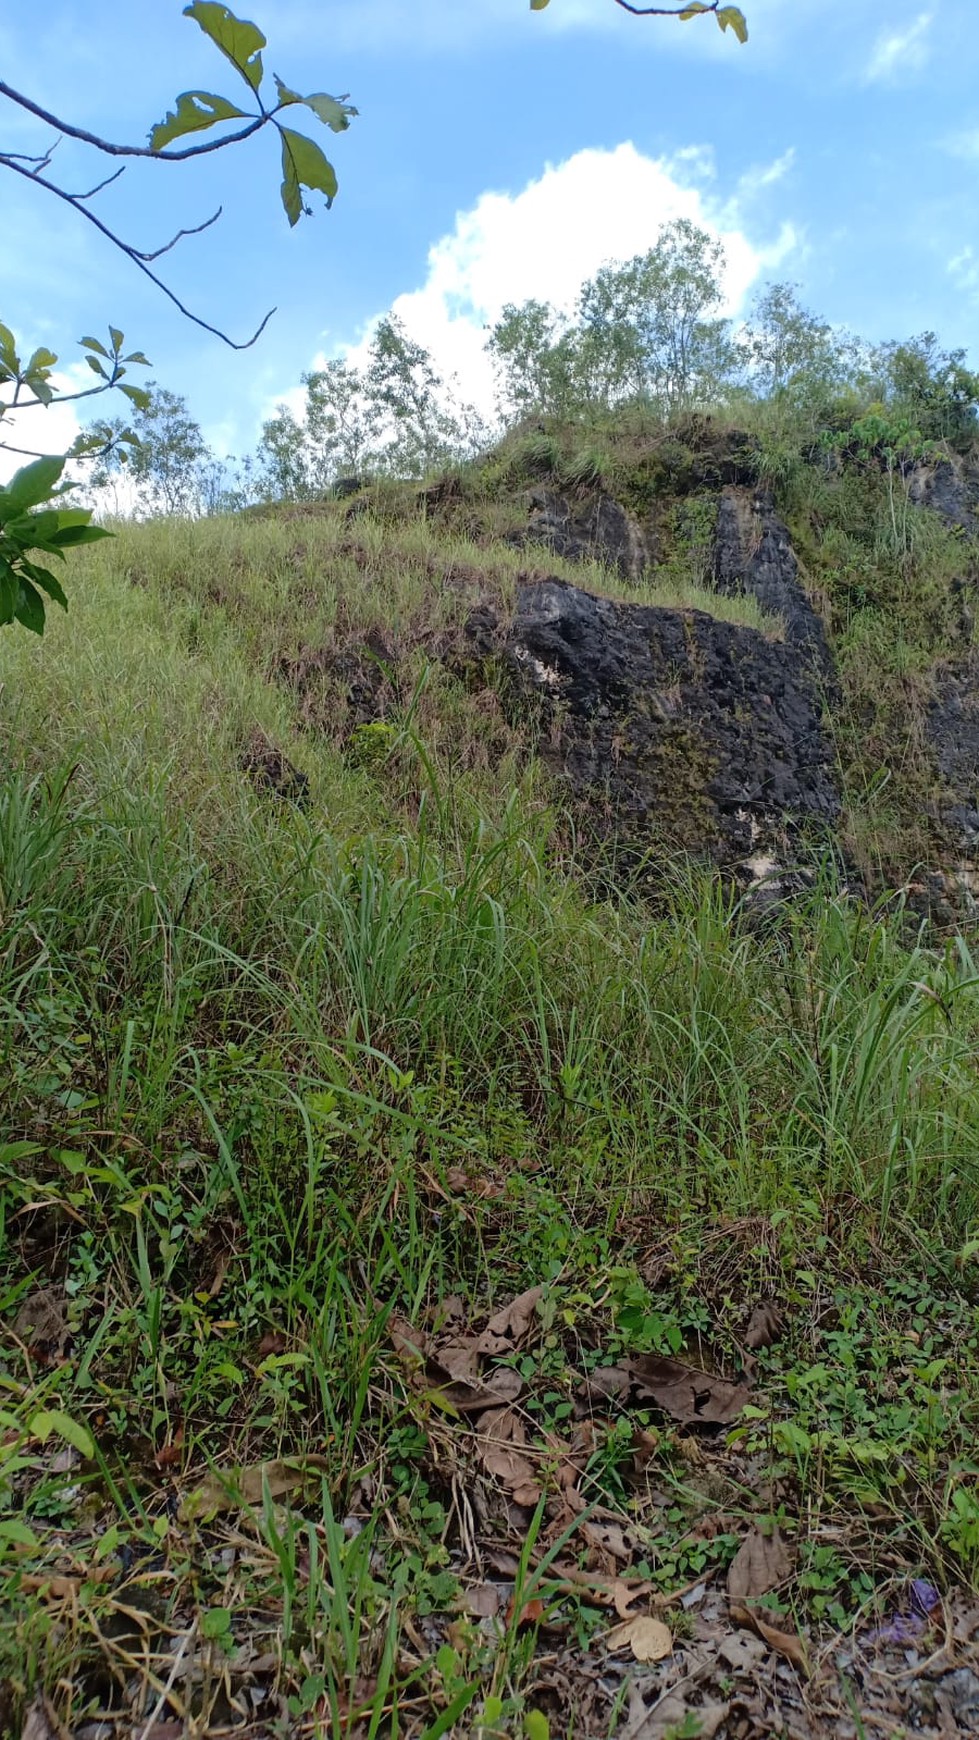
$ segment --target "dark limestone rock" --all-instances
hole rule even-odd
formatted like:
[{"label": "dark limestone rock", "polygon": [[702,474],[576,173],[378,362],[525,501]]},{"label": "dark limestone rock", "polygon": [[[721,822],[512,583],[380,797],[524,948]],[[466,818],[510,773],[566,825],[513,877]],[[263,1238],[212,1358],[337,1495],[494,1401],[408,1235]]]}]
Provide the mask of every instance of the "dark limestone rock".
[{"label": "dark limestone rock", "polygon": [[783,620],[787,642],[804,652],[826,684],[832,682],[833,664],[823,623],[813,607],[800,578],[798,564],[787,529],[775,513],[770,499],[766,495],[729,488],[722,494],[719,505],[714,555],[714,579],[719,590],[730,595],[749,594],[755,597],[764,611]]},{"label": "dark limestone rock", "polygon": [[504,651],[519,695],[533,698],[551,727],[552,754],[574,797],[585,805],[597,833],[641,849],[655,847],[707,854],[720,865],[731,865],[778,849],[805,822],[831,823],[838,812],[831,748],[823,730],[811,663],[805,651],[699,612],[623,603],[601,598],[557,580],[521,584]]},{"label": "dark limestone rock", "polygon": [[261,731],[256,729],[240,758],[239,765],[255,787],[303,810],[307,809],[310,799],[310,784],[308,776],[294,765]]},{"label": "dark limestone rock", "polygon": [[939,833],[959,852],[975,854],[979,848],[979,663],[972,657],[956,667],[947,667],[934,673],[935,694],[928,709],[925,729],[936,767],[939,790],[934,806],[934,818]]},{"label": "dark limestone rock", "polygon": [[910,478],[909,489],[910,498],[915,504],[931,508],[949,524],[960,528],[969,536],[979,535],[979,466],[957,459],[943,458],[933,465],[917,467]]},{"label": "dark limestone rock", "polygon": [[573,562],[597,561],[615,569],[627,580],[638,581],[650,564],[650,554],[645,536],[622,505],[601,492],[584,504],[573,505],[556,492],[541,488],[531,492],[529,503],[531,512],[527,527],[510,535],[509,541],[519,548],[531,543],[544,545],[556,555]]},{"label": "dark limestone rock", "polygon": [[332,492],[335,499],[345,499],[359,494],[367,485],[367,480],[355,475],[349,475],[336,478]]}]

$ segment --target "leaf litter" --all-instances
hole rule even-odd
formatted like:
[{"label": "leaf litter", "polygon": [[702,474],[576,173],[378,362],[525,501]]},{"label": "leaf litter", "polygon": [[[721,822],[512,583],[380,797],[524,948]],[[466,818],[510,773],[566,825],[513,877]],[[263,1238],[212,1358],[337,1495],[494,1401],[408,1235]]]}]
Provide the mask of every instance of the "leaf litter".
[{"label": "leaf litter", "polygon": [[[808,1643],[768,1603],[793,1580],[792,1544],[764,1518],[747,1525],[723,1514],[718,1495],[738,1488],[737,1511],[742,1517],[757,1474],[727,1446],[727,1434],[755,1393],[751,1376],[730,1378],[661,1354],[628,1353],[590,1371],[573,1372],[560,1422],[535,1405],[541,1386],[527,1375],[526,1356],[544,1337],[546,1288],[529,1288],[470,1330],[458,1295],[431,1307],[422,1325],[392,1315],[386,1328],[396,1371],[415,1418],[426,1429],[432,1461],[460,1494],[458,1516],[471,1515],[450,1560],[460,1585],[441,1620],[402,1616],[403,1635],[420,1662],[444,1640],[465,1653],[473,1625],[494,1651],[508,1630],[534,1637],[533,1683],[565,1708],[594,1712],[574,1732],[598,1736],[616,1698],[626,1712],[616,1740],[665,1740],[676,1732],[760,1740],[790,1711],[788,1733],[804,1738],[852,1732],[824,1668],[815,1677]],[[211,1468],[194,1483],[174,1477],[176,1528],[223,1529],[229,1567],[245,1566],[256,1552],[250,1516],[266,1503],[300,1512],[330,1464],[312,1453]],[[664,1521],[676,1496],[660,1475],[664,1457],[673,1459],[691,1504],[687,1537],[692,1549],[724,1529],[742,1536],[728,1566],[726,1598],[709,1566],[694,1577],[650,1575],[663,1554]],[[244,1635],[231,1677],[253,1688],[247,1708],[261,1709],[278,1655]],[[592,1474],[613,1440],[620,1446],[625,1487],[619,1501],[597,1502]],[[116,1572],[108,1565],[49,1583],[43,1599],[78,1604],[84,1585]],[[182,1428],[178,1423],[153,1463],[160,1476],[182,1461]],[[761,1350],[776,1331],[770,1316],[757,1323],[753,1313],[743,1340]],[[575,1610],[611,1628],[591,1631],[592,1645],[573,1640]],[[364,1478],[360,1507],[366,1520],[377,1502],[370,1477]],[[199,1641],[187,1659],[196,1676],[205,1670]],[[882,1652],[891,1639],[885,1627],[867,1639]],[[354,1514],[343,1522],[348,1537],[364,1525]],[[528,1552],[528,1530],[536,1516],[541,1527]],[[155,1724],[164,1728],[176,1705],[172,1700]],[[815,1712],[835,1710],[831,1728]],[[714,1495],[698,1509],[697,1488]]]}]

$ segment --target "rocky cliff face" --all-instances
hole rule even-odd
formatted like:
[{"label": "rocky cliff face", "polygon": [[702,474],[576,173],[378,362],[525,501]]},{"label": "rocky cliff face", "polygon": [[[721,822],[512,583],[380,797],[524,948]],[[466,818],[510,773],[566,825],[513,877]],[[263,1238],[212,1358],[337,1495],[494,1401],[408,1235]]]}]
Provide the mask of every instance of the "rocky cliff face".
[{"label": "rocky cliff face", "polygon": [[[590,488],[551,477],[528,482],[498,464],[492,502],[523,515],[503,540],[527,552],[528,569],[510,609],[476,571],[464,578],[469,614],[458,632],[430,639],[427,650],[476,690],[503,677],[509,726],[546,757],[584,838],[620,843],[628,858],[694,854],[750,880],[814,859],[830,837],[858,887],[907,888],[918,909],[947,917],[979,900],[979,652],[973,649],[979,577],[979,465],[945,457],[899,479],[901,522],[881,465],[818,464],[793,518],[800,546],[760,480],[761,456],[755,440],[700,420],[695,427],[625,444],[615,482]],[[398,662],[394,644],[380,666],[354,648],[330,656],[328,676],[350,672],[346,708],[353,727],[398,710],[388,674]],[[423,491],[425,511],[480,540],[479,473],[473,487],[451,477]],[[544,551],[570,564],[599,563],[613,578],[617,599],[550,575]],[[732,623],[709,609],[711,593],[754,600],[774,631]],[[704,609],[630,600],[627,588],[649,586],[682,598],[699,587]],[[565,476],[581,475],[571,453]]]},{"label": "rocky cliff face", "polygon": [[531,700],[547,728],[541,740],[576,804],[586,808],[595,830],[639,851],[704,853],[724,867],[750,866],[779,857],[805,824],[831,824],[840,807],[808,649],[769,639],[756,630],[717,620],[705,613],[618,602],[589,594],[562,581],[521,585],[516,612],[502,645],[521,701]]}]

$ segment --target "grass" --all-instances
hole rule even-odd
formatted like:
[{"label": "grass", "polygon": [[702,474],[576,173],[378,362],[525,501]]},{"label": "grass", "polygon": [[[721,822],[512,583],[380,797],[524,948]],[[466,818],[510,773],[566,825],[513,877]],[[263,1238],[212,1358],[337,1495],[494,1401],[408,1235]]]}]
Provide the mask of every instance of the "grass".
[{"label": "grass", "polygon": [[[722,1576],[748,1527],[775,1519],[794,1550],[793,1574],[770,1598],[776,1621],[822,1637],[868,1625],[920,1574],[949,1594],[979,1587],[974,1242],[979,1216],[979,970],[968,942],[916,942],[900,912],[869,911],[825,880],[764,936],[696,869],[677,866],[656,907],[599,898],[579,864],[545,780],[487,694],[431,670],[429,648],[483,592],[506,604],[532,556],[438,528],[326,516],[132,528],[71,570],[72,611],[37,644],[10,634],[0,645],[0,718],[8,761],[0,792],[0,1171],[3,1181],[0,1245],[0,1715],[12,1729],[41,1691],[62,1723],[184,1721],[200,1733],[255,1722],[263,1731],[428,1736],[610,1732],[624,1698],[596,1691],[606,1615],[594,1592],[613,1569],[650,1589],[682,1641],[685,1588]],[[676,1356],[752,1377],[751,1409],[735,1424],[700,1435],[643,1399],[580,1403],[595,1369],[638,1356]],[[483,1366],[520,1389],[520,1432],[487,1478],[484,1428],[452,1400],[443,1349],[529,1287],[542,1288],[531,1325]],[[305,652],[359,646],[373,633],[403,652],[382,730],[350,731],[335,666],[289,681]],[[240,763],[256,729],[308,777],[305,811],[252,784]],[[783,1330],[751,1355],[745,1326],[760,1301],[778,1306]],[[583,1666],[555,1693],[540,1640],[559,1638]],[[507,1595],[494,1625],[470,1610],[493,1561]],[[583,1529],[593,1515],[629,1534],[628,1568]],[[514,1510],[515,1442],[541,1494]]]}]

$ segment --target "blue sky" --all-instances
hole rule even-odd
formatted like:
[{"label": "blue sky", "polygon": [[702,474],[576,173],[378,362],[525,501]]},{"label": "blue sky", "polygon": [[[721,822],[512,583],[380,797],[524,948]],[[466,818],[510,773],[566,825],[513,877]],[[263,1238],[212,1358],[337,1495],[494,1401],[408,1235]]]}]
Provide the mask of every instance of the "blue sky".
[{"label": "blue sky", "polygon": [[[605,259],[650,247],[663,220],[684,213],[723,233],[732,263],[728,286],[731,313],[767,278],[792,278],[817,314],[873,338],[902,337],[929,327],[979,361],[979,47],[974,0],[743,0],[752,36],[744,48],[707,18],[687,23],[629,17],[610,0],[555,0],[539,15],[522,0],[246,0],[233,8],[267,33],[266,65],[295,87],[350,95],[361,114],[346,135],[319,134],[341,177],[338,201],[290,232],[278,201],[278,150],[266,136],[190,167],[134,163],[97,209],[142,248],[224,206],[221,224],[168,256],[166,273],[185,301],[239,337],[274,303],[279,311],[255,349],[237,354],[187,324],[74,214],[12,176],[3,175],[0,317],[29,343],[46,343],[69,361],[73,340],[112,321],[152,357],[155,377],[181,395],[222,450],[247,451],[267,411],[318,358],[357,344],[373,319],[393,305],[473,391],[480,391],[479,331],[505,301],[533,294],[561,301]],[[204,88],[237,96],[234,75],[174,0],[48,0],[43,9],[11,8],[0,22],[0,76],[48,108],[111,138],[140,142],[182,89]],[[0,147],[29,151],[45,132],[0,100]],[[76,188],[100,178],[90,152],[64,143],[54,162]]]}]

